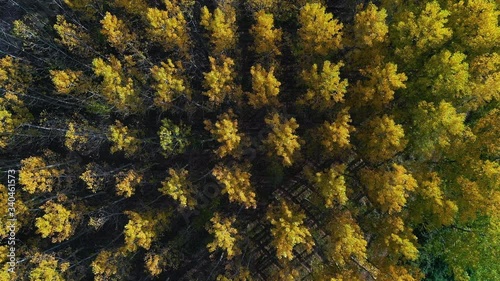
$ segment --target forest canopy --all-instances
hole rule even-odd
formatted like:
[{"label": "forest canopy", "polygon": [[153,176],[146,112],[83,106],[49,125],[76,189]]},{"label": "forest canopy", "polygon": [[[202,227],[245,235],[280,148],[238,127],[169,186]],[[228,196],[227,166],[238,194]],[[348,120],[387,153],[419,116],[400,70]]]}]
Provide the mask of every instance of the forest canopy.
[{"label": "forest canopy", "polygon": [[500,42],[500,0],[424,1],[400,0],[363,1],[297,0],[8,0],[3,2],[0,47],[0,164],[2,176],[0,199],[0,281],[17,280],[311,280],[315,281],[398,280],[500,280]]}]

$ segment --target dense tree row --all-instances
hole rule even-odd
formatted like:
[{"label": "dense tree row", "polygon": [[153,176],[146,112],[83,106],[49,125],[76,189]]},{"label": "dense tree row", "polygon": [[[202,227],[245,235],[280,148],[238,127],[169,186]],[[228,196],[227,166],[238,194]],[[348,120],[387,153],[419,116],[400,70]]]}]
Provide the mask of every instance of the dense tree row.
[{"label": "dense tree row", "polygon": [[[21,18],[14,20],[5,42],[17,47],[0,58],[0,144],[2,173],[16,169],[16,271],[8,272],[8,246],[0,246],[1,280],[301,280],[499,280],[500,228],[500,43],[500,2],[492,0],[434,1],[385,0],[353,6],[342,1],[227,0],[209,1],[173,0],[58,0],[15,3],[24,10]],[[8,241],[8,184],[1,182],[0,237]]]}]

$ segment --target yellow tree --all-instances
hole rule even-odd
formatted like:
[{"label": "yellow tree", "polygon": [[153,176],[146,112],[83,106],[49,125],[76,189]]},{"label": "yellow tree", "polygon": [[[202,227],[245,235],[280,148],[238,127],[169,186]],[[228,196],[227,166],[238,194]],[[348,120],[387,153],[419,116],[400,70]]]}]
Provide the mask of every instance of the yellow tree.
[{"label": "yellow tree", "polygon": [[0,148],[5,148],[16,133],[16,129],[23,124],[28,123],[33,117],[20,97],[26,92],[30,84],[31,79],[31,72],[29,67],[18,60],[10,56],[6,56],[0,59],[0,86],[5,92],[0,98]]},{"label": "yellow tree", "polygon": [[397,22],[394,26],[395,30],[393,39],[396,46],[395,53],[405,61],[410,62],[417,58],[422,54],[429,51],[440,47],[452,38],[453,30],[446,26],[450,12],[441,8],[438,2],[434,1],[426,3],[418,16],[411,12],[404,13],[401,17],[401,21]]},{"label": "yellow tree", "polygon": [[324,171],[320,172],[313,173],[312,171],[306,171],[308,176],[309,180],[322,196],[325,202],[325,206],[328,208],[333,208],[336,202],[337,203],[344,206],[347,202],[347,189],[345,180],[344,175],[345,169],[345,165],[339,164],[333,164],[332,166]]},{"label": "yellow tree", "polygon": [[171,197],[179,203],[181,207],[185,208],[186,207],[192,209],[196,206],[197,202],[195,197],[195,191],[192,183],[188,179],[188,171],[184,169],[175,169],[169,168],[169,175],[162,183],[162,187],[158,189],[162,194],[167,195]]},{"label": "yellow tree", "polygon": [[22,94],[26,93],[32,79],[32,71],[30,66],[13,57],[8,55],[0,59],[0,86],[8,93]]},{"label": "yellow tree", "polygon": [[113,144],[110,149],[111,153],[115,153],[121,151],[123,151],[127,157],[131,157],[135,154],[140,150],[141,142],[138,136],[138,130],[131,130],[126,126],[122,124],[119,120],[115,120],[115,124],[110,126],[109,129],[108,138]]},{"label": "yellow tree", "polygon": [[204,120],[205,129],[208,130],[221,145],[215,152],[220,158],[230,155],[237,157],[241,156],[241,145],[244,134],[238,131],[238,121],[236,118],[236,116],[231,109],[229,111],[218,116],[218,120],[214,124],[209,120]]},{"label": "yellow tree", "polygon": [[354,24],[354,45],[361,47],[371,47],[375,45],[386,41],[389,29],[386,21],[387,15],[387,11],[383,8],[379,9],[375,4],[369,3],[366,8],[359,12],[355,15]]},{"label": "yellow tree", "polygon": [[340,78],[340,68],[345,65],[342,61],[336,64],[332,64],[329,60],[323,62],[322,70],[318,70],[318,65],[314,64],[310,70],[302,72],[302,77],[308,89],[305,95],[298,100],[298,104],[306,104],[317,110],[325,110],[330,108],[337,103],[340,103],[344,101],[344,95],[347,91],[348,81]]},{"label": "yellow tree", "polygon": [[417,187],[417,182],[410,173],[406,170],[404,166],[397,164],[392,164],[388,170],[383,167],[374,170],[365,168],[361,172],[361,182],[368,188],[368,195],[371,201],[376,204],[379,209],[384,213],[393,214],[400,212],[406,204],[411,192],[415,191]]},{"label": "yellow tree", "polygon": [[[394,276],[392,271],[395,269],[402,272],[406,272],[405,276],[409,275],[416,279],[402,279],[405,280],[419,280],[422,278],[416,278],[421,274],[411,266],[398,267],[398,263],[408,261],[413,261],[417,259],[419,254],[418,249],[417,238],[413,233],[413,229],[406,224],[406,218],[404,214],[400,214],[386,215],[382,216],[374,220],[371,226],[379,235],[372,240],[372,244],[369,248],[370,261],[380,270],[379,276],[384,276],[384,280],[395,280],[389,278]],[[415,271],[412,275],[408,270]]]},{"label": "yellow tree", "polygon": [[430,172],[417,177],[419,187],[416,191],[417,196],[414,202],[410,203],[410,217],[411,221],[417,224],[424,223],[430,227],[436,228],[442,226],[448,226],[455,222],[455,217],[458,211],[458,207],[455,201],[449,199],[449,196],[444,192],[445,184],[436,172]]},{"label": "yellow tree", "polygon": [[370,66],[360,70],[361,74],[369,79],[361,81],[357,81],[357,84],[353,86],[353,91],[355,94],[350,102],[352,106],[357,106],[366,104],[374,107],[380,110],[394,99],[395,90],[406,88],[405,82],[409,78],[403,73],[397,73],[397,65],[391,62],[382,65]]},{"label": "yellow tree", "polygon": [[279,45],[282,39],[282,33],[281,29],[274,27],[274,21],[273,14],[266,13],[264,10],[259,10],[254,16],[256,23],[252,26],[250,30],[250,34],[254,37],[254,49],[257,54],[261,54],[280,55]]},{"label": "yellow tree", "polygon": [[154,101],[155,105],[165,110],[169,109],[171,104],[179,97],[183,96],[189,99],[191,98],[191,91],[189,88],[189,84],[183,73],[184,70],[180,61],[179,61],[174,64],[170,58],[166,63],[161,61],[161,66],[153,66],[150,70],[152,77],[155,82],[152,87],[156,90],[156,95]]},{"label": "yellow tree", "polygon": [[349,211],[345,211],[341,212],[336,212],[329,221],[326,229],[328,234],[327,243],[327,255],[331,262],[344,266],[352,262],[351,258],[355,258],[357,261],[364,262],[367,258],[367,242],[361,229]]},{"label": "yellow tree", "polygon": [[210,41],[213,46],[213,52],[216,54],[223,53],[233,49],[236,45],[237,39],[236,10],[232,5],[232,1],[225,1],[227,2],[218,6],[212,14],[205,5],[201,11],[201,24],[210,34]]},{"label": "yellow tree", "polygon": [[469,71],[469,66],[466,60],[466,55],[460,52],[451,52],[447,50],[443,50],[439,54],[433,55],[425,65],[424,70],[425,76],[418,82],[422,83],[418,89],[430,89],[429,94],[431,94],[428,100],[433,101],[439,101],[442,99],[455,102],[453,103],[461,106],[463,98],[469,99],[470,94]]},{"label": "yellow tree", "polygon": [[97,281],[118,280],[124,278],[130,274],[128,270],[127,266],[124,266],[125,259],[120,251],[101,250],[97,255],[90,265],[91,268],[94,275],[94,280]]},{"label": "yellow tree", "polygon": [[125,211],[124,213],[130,218],[124,228],[125,244],[120,250],[121,254],[125,255],[128,253],[137,251],[139,247],[149,250],[153,242],[157,237],[158,234],[166,228],[169,215],[167,211],[160,212],[139,214],[139,213],[132,211]]},{"label": "yellow tree", "polygon": [[75,71],[69,69],[65,70],[50,70],[49,72],[57,93],[65,95],[75,92],[80,93],[83,89],[80,87],[84,79],[82,79],[83,73],[82,71]]},{"label": "yellow tree", "polygon": [[362,145],[362,151],[367,160],[373,163],[382,162],[393,158],[397,153],[402,151],[406,147],[407,141],[405,138],[404,128],[400,125],[395,123],[391,116],[384,115],[381,117],[376,117],[368,122],[365,128],[361,131],[359,135]]},{"label": "yellow tree", "polygon": [[212,170],[212,174],[223,187],[222,194],[228,193],[229,202],[236,202],[243,205],[246,208],[256,208],[256,194],[251,184],[250,179],[251,175],[249,171],[250,169],[249,164],[243,165],[237,164],[230,167],[223,165],[218,165]]},{"label": "yellow tree", "polygon": [[293,158],[297,153],[301,145],[301,141],[295,131],[299,126],[293,117],[287,120],[281,120],[283,119],[278,113],[274,113],[269,117],[265,119],[266,124],[271,127],[271,131],[263,142],[263,143],[268,146],[273,150],[268,152],[269,156],[275,154],[282,158],[282,162],[284,166],[291,166],[293,162]]},{"label": "yellow tree", "polygon": [[[7,92],[3,97],[0,97],[0,148],[5,148],[9,143],[11,139],[15,134],[18,127],[31,121],[33,117],[24,103],[18,96],[11,92]],[[0,76],[1,74],[1,68],[0,70]]]},{"label": "yellow tree", "polygon": [[500,98],[500,54],[494,52],[481,55],[474,58],[470,64],[469,73],[470,76],[472,100],[468,102],[467,108],[474,110],[487,104],[491,101],[498,101]]},{"label": "yellow tree", "polygon": [[241,93],[241,89],[234,84],[234,81],[236,74],[234,71],[234,61],[230,58],[226,57],[222,57],[221,64],[217,63],[216,59],[212,57],[208,57],[211,65],[211,72],[204,72],[204,79],[203,86],[208,90],[202,93],[207,96],[211,102],[217,106],[223,103],[226,98],[233,100],[237,100]]},{"label": "yellow tree", "polygon": [[79,55],[88,56],[92,47],[92,43],[91,36],[86,32],[81,27],[67,21],[63,15],[58,15],[56,18],[56,22],[53,27],[59,37],[54,40],[59,43]]},{"label": "yellow tree", "polygon": [[76,225],[78,221],[78,213],[68,209],[61,204],[51,201],[47,201],[44,205],[40,207],[45,213],[43,216],[36,218],[35,225],[37,229],[37,233],[41,234],[42,238],[51,237],[53,243],[60,242],[69,239],[74,233]]},{"label": "yellow tree", "polygon": [[122,53],[131,47],[135,44],[137,39],[137,35],[130,31],[124,22],[120,19],[108,12],[106,12],[105,16],[100,22],[102,26],[101,33],[106,36],[107,39],[111,46],[112,46]]},{"label": "yellow tree", "polygon": [[354,127],[350,124],[352,121],[349,112],[348,113],[349,108],[344,108],[338,113],[334,122],[330,122],[326,121],[324,123],[318,130],[317,136],[324,148],[328,151],[334,153],[340,152],[342,149],[346,149],[351,147],[350,138],[351,133],[356,131]]},{"label": "yellow tree", "polygon": [[343,24],[333,18],[333,14],[329,13],[326,13],[326,8],[322,5],[318,3],[307,3],[300,11],[298,20],[301,27],[299,28],[298,33],[300,40],[300,45],[304,53],[325,56],[331,52],[342,48],[342,32]]},{"label": "yellow tree", "polygon": [[62,262],[57,258],[53,255],[47,254],[42,254],[37,252],[31,257],[30,263],[34,265],[32,270],[29,273],[29,280],[32,281],[50,280],[55,281],[62,281],[66,280],[63,276],[68,269],[70,265],[68,262]]},{"label": "yellow tree", "polygon": [[466,115],[463,113],[458,113],[452,104],[443,100],[438,104],[431,103],[423,101],[419,103],[417,108],[414,113],[414,128],[411,133],[412,147],[415,156],[419,159],[427,159],[431,158],[438,159],[450,146],[452,141],[458,138],[461,139],[472,137],[471,131],[464,123]]},{"label": "yellow tree", "polygon": [[[15,197],[15,204],[12,200],[12,194],[13,187],[0,184],[0,202],[4,207],[0,212],[0,239],[6,239],[10,233],[8,225],[9,226],[12,222],[15,226],[15,230],[16,228],[19,233],[19,229],[25,224],[25,218],[28,214],[28,208],[20,197]],[[16,221],[8,221],[12,219],[16,219]],[[7,254],[4,255],[7,257]]]},{"label": "yellow tree", "polygon": [[97,150],[100,143],[106,139],[105,135],[98,129],[88,124],[87,120],[81,120],[83,121],[75,122],[72,121],[68,122],[68,127],[65,134],[65,139],[64,146],[71,151],[77,151],[83,155],[87,155],[92,152]]},{"label": "yellow tree", "polygon": [[237,245],[238,235],[237,229],[232,226],[236,220],[235,216],[227,218],[223,217],[218,213],[215,213],[211,220],[211,224],[207,228],[209,233],[213,235],[215,239],[207,245],[209,252],[214,252],[218,247],[227,253],[227,258],[232,259],[236,255],[237,255],[241,252]]},{"label": "yellow tree", "polygon": [[488,52],[497,47],[497,44],[500,39],[500,28],[498,20],[500,13],[498,6],[498,2],[486,0],[473,0],[469,1],[464,1],[450,2],[448,9],[451,11],[450,20],[450,25],[454,32],[457,42],[458,48],[469,53],[479,53]]},{"label": "yellow tree", "polygon": [[116,194],[120,196],[124,196],[126,198],[131,197],[135,192],[136,187],[141,183],[142,179],[142,175],[139,174],[135,171],[131,169],[131,170],[119,172],[115,177],[116,183],[115,187],[116,191]]},{"label": "yellow tree", "polygon": [[251,67],[250,72],[252,76],[252,85],[253,93],[248,94],[249,101],[248,104],[255,108],[260,108],[266,106],[272,106],[276,107],[280,105],[277,97],[279,93],[279,88],[281,84],[274,75],[275,67],[270,67],[269,71],[267,71],[259,64]]},{"label": "yellow tree", "polygon": [[305,215],[296,207],[290,205],[283,199],[277,204],[269,206],[266,216],[272,226],[271,230],[271,234],[273,237],[272,244],[276,250],[276,254],[279,259],[283,259],[292,260],[294,257],[293,250],[296,245],[304,245],[308,251],[311,251],[315,244],[309,230],[304,224]]},{"label": "yellow tree", "polygon": [[102,167],[95,163],[88,163],[85,168],[85,172],[82,173],[79,178],[83,181],[85,182],[87,189],[88,189],[94,193],[103,188],[106,179],[102,170]]},{"label": "yellow tree", "polygon": [[498,137],[500,134],[500,127],[496,124],[500,124],[500,109],[493,109],[485,114],[482,118],[479,119],[472,129],[473,133],[477,138],[474,144],[478,146],[477,151],[482,154],[487,155],[493,158],[500,156],[500,144],[498,141]]},{"label": "yellow tree", "polygon": [[189,50],[190,44],[189,31],[187,27],[187,23],[181,9],[175,1],[165,0],[166,10],[160,10],[156,8],[149,8],[147,11],[147,18],[149,26],[147,30],[150,38],[154,41],[159,43],[167,50],[179,50],[182,54],[187,54]]},{"label": "yellow tree", "polygon": [[21,160],[21,169],[19,173],[19,183],[24,186],[24,190],[31,194],[38,192],[49,192],[59,183],[59,178],[63,175],[64,171],[56,168],[56,165],[47,165],[43,158],[38,156],[33,156],[28,158]]},{"label": "yellow tree", "polygon": [[102,77],[101,89],[102,93],[109,103],[125,114],[139,112],[142,107],[142,101],[134,88],[134,82],[131,77],[126,77],[123,71],[121,62],[112,55],[109,59],[109,63],[106,63],[103,59],[99,58],[94,59],[92,63],[95,75]]}]

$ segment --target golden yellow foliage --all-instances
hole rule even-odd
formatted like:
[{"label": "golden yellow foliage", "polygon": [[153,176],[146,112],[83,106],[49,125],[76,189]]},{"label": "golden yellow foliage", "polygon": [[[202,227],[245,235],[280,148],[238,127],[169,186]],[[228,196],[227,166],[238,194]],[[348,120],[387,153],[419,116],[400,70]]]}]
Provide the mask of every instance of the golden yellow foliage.
[{"label": "golden yellow foliage", "polygon": [[348,81],[345,79],[341,80],[340,75],[340,68],[345,65],[342,61],[336,64],[332,64],[329,60],[323,62],[322,70],[318,71],[318,65],[314,64],[311,69],[312,70],[302,72],[302,78],[309,89],[304,96],[298,100],[298,104],[309,104],[313,109],[324,110],[330,108],[337,103],[343,102],[344,95],[347,91]]},{"label": "golden yellow foliage", "polygon": [[116,184],[115,186],[116,190],[116,194],[120,196],[124,196],[126,198],[131,197],[134,193],[137,186],[141,183],[142,179],[142,175],[139,174],[133,170],[129,170],[126,172],[122,171],[115,176]]},{"label": "golden yellow foliage", "polygon": [[313,246],[315,245],[309,230],[304,224],[305,215],[295,207],[291,207],[285,200],[281,200],[278,204],[269,206],[266,217],[272,225],[271,232],[273,237],[272,244],[276,249],[276,254],[279,259],[284,259],[291,260],[294,258],[293,249],[296,245],[304,245],[308,251],[311,251]]},{"label": "golden yellow foliage", "polygon": [[218,165],[212,170],[212,174],[223,186],[222,194],[227,193],[229,198],[229,202],[237,202],[245,206],[245,208],[256,208],[257,203],[255,198],[256,194],[251,185],[250,179],[251,175],[249,172],[249,167],[244,165],[232,165],[230,168],[226,166],[222,165]]},{"label": "golden yellow foliage", "polygon": [[216,8],[212,14],[205,5],[201,10],[201,20],[200,22],[203,27],[210,32],[210,41],[213,46],[213,52],[217,54],[226,52],[232,49],[236,46],[237,38],[236,11],[229,3]]},{"label": "golden yellow foliage", "polygon": [[500,142],[498,142],[498,137],[500,134],[500,126],[497,125],[500,124],[500,109],[493,109],[484,116],[474,125],[473,129],[473,133],[477,136],[477,140],[475,144],[479,146],[479,150],[483,151],[492,156],[497,157],[500,155]]},{"label": "golden yellow foliage", "polygon": [[376,170],[364,169],[361,172],[361,181],[368,189],[368,195],[371,200],[378,205],[382,212],[392,214],[401,212],[403,208],[406,204],[411,192],[415,191],[417,187],[417,182],[409,172],[402,165],[396,164],[392,164],[390,170],[385,170],[383,167]]},{"label": "golden yellow foliage", "polygon": [[494,52],[481,55],[474,58],[470,64],[469,72],[471,84],[471,92],[474,98],[470,103],[469,107],[473,110],[475,110],[479,107],[483,106],[493,100],[497,102],[500,98],[500,54]]},{"label": "golden yellow foliage", "polygon": [[345,179],[343,175],[345,170],[346,166],[341,164],[333,164],[331,167],[322,172],[311,173],[309,176],[309,180],[319,192],[322,196],[325,202],[325,206],[328,208],[333,208],[335,203],[342,205],[346,204],[348,199],[346,193],[347,189]]},{"label": "golden yellow foliage", "polygon": [[329,13],[326,13],[326,8],[319,3],[308,3],[300,10],[300,14],[298,20],[301,27],[299,28],[298,32],[301,42],[301,46],[305,54],[316,54],[325,56],[331,52],[342,48],[342,32],[343,24],[333,18],[333,14]]},{"label": "golden yellow foliage", "polygon": [[466,61],[466,55],[460,52],[455,52],[453,53],[447,50],[445,50],[440,53],[431,57],[425,66],[425,71],[427,76],[424,81],[426,88],[430,88],[433,98],[451,100],[469,96],[470,92],[469,79],[469,66]]},{"label": "golden yellow foliage", "polygon": [[[27,123],[33,119],[33,117],[24,103],[20,98],[12,92],[6,92],[2,98],[0,95],[0,148],[4,148],[8,145],[10,140],[15,134],[17,128],[23,124]],[[2,70],[0,67],[0,77],[2,74]],[[0,84],[1,82],[1,76],[0,78]]]},{"label": "golden yellow foliage", "polygon": [[24,190],[29,193],[32,194],[36,192],[50,192],[55,187],[58,182],[59,178],[65,171],[57,169],[52,165],[47,165],[42,157],[33,156],[25,159],[21,160],[21,169],[19,173],[19,183],[24,186]]},{"label": "golden yellow foliage", "polygon": [[393,158],[395,154],[402,151],[406,146],[407,142],[403,128],[401,125],[395,123],[391,116],[384,115],[381,117],[376,117],[368,122],[365,129],[360,135],[363,141],[365,156],[367,160],[373,163],[381,162]]},{"label": "golden yellow foliage", "polygon": [[125,229],[122,231],[125,235],[125,250],[131,252],[136,252],[139,246],[147,250],[151,247],[151,244],[156,236],[156,233],[154,227],[154,223],[150,217],[144,217],[137,213],[132,211],[125,211],[124,214],[128,215],[129,219],[128,223],[125,225]]},{"label": "golden yellow foliage", "polygon": [[444,225],[450,225],[455,222],[455,217],[458,211],[458,207],[456,203],[451,200],[446,199],[445,195],[442,189],[444,184],[436,172],[430,172],[425,178],[421,180],[417,192],[424,200],[418,203],[417,208],[422,208],[425,216],[429,211],[432,215],[433,219],[429,221],[427,216],[425,223],[433,224],[437,226]]},{"label": "golden yellow foliage", "polygon": [[111,46],[115,47],[118,51],[123,52],[128,48],[134,44],[137,37],[135,34],[130,31],[123,21],[110,13],[106,12],[105,16],[100,22],[102,26],[101,33],[107,37],[107,39]]},{"label": "golden yellow foliage", "polygon": [[165,0],[167,10],[161,10],[154,8],[149,8],[147,11],[147,18],[149,25],[147,31],[152,40],[158,42],[167,50],[173,50],[177,49],[186,55],[189,50],[190,44],[189,32],[186,21],[180,7],[173,1]]},{"label": "golden yellow foliage", "polygon": [[157,236],[158,231],[164,228],[168,217],[166,213],[144,214],[140,214],[133,211],[126,211],[124,212],[129,218],[129,222],[124,226],[125,244],[123,250],[124,254],[128,252],[135,252],[140,247],[147,250],[150,248],[153,241]]},{"label": "golden yellow foliage", "polygon": [[434,1],[425,4],[425,8],[420,13],[417,18],[413,12],[409,12],[403,16],[404,19],[400,21],[395,25],[396,35],[394,38],[397,47],[395,53],[401,57],[404,61],[410,61],[416,58],[421,54],[441,46],[451,38],[453,33],[451,29],[446,26],[450,12],[441,8],[438,2]]},{"label": "golden yellow foliage", "polygon": [[48,280],[55,281],[65,281],[62,274],[69,268],[69,263],[65,262],[59,262],[53,255],[36,253],[29,262],[36,265],[29,273],[29,281],[44,281]]},{"label": "golden yellow foliage", "polygon": [[74,233],[77,214],[67,209],[62,205],[51,201],[47,201],[40,209],[44,210],[45,214],[41,217],[36,218],[35,226],[37,227],[37,233],[41,234],[43,238],[51,237],[52,243],[60,242],[69,239]]},{"label": "golden yellow foliage", "polygon": [[328,229],[329,235],[327,239],[328,247],[327,253],[330,260],[343,266],[349,262],[352,256],[359,260],[366,260],[367,256],[367,242],[364,238],[363,233],[356,221],[352,216],[350,212],[346,211],[335,215],[328,225]]},{"label": "golden yellow foliage", "polygon": [[69,94],[77,88],[78,84],[83,73],[82,71],[74,71],[67,69],[69,70],[50,70],[51,78],[56,90],[60,94]]},{"label": "golden yellow foliage", "polygon": [[264,144],[269,146],[273,151],[268,152],[269,155],[273,155],[274,153],[278,156],[282,158],[282,162],[284,166],[291,166],[293,162],[293,158],[296,154],[300,148],[300,144],[301,140],[299,138],[295,133],[295,131],[299,126],[296,121],[293,117],[287,120],[282,121],[282,119],[278,113],[273,113],[270,117],[265,119],[266,124],[271,127],[272,131],[268,134],[267,138],[263,142]]},{"label": "golden yellow foliage", "polygon": [[163,268],[165,268],[167,264],[166,262],[161,255],[155,254],[148,254],[145,258],[145,267],[151,276],[157,276],[163,272]]},{"label": "golden yellow foliage", "polygon": [[263,107],[268,106],[272,106],[276,107],[280,105],[277,97],[279,93],[279,88],[281,84],[274,75],[275,67],[270,67],[268,72],[259,64],[256,65],[251,67],[250,72],[252,76],[252,85],[253,93],[248,93],[249,100],[248,104],[257,109]]},{"label": "golden yellow foliage", "polygon": [[156,95],[154,101],[155,105],[165,110],[169,109],[172,102],[180,96],[184,96],[190,99],[191,97],[191,91],[188,86],[189,84],[187,80],[183,75],[184,70],[180,61],[179,61],[174,64],[171,59],[168,59],[166,63],[162,62],[160,67],[155,65],[150,70],[152,77],[155,82],[152,87],[156,90]]},{"label": "golden yellow foliage", "polygon": [[101,250],[95,259],[91,263],[92,272],[94,273],[94,281],[100,281],[112,280],[117,277],[119,262],[119,255],[106,250]]},{"label": "golden yellow foliage", "polygon": [[497,44],[500,40],[500,28],[498,20],[500,13],[497,2],[486,0],[473,0],[465,1],[462,0],[453,2],[449,8],[451,12],[450,23],[458,40],[461,47],[475,53],[487,52],[497,47]]},{"label": "golden yellow foliage", "polygon": [[127,157],[131,157],[140,150],[141,141],[138,138],[138,131],[134,130],[129,130],[128,127],[123,125],[119,120],[115,120],[115,125],[110,125],[109,130],[108,138],[113,144],[110,149],[111,153],[115,153],[119,151],[124,151]]},{"label": "golden yellow foliage", "polygon": [[232,259],[235,255],[237,255],[241,252],[236,244],[238,239],[238,230],[231,225],[236,221],[235,217],[226,218],[221,216],[219,213],[215,213],[211,220],[211,224],[208,228],[209,233],[215,236],[213,241],[207,245],[209,252],[214,252],[218,248],[226,251],[228,259]]},{"label": "golden yellow foliage", "polygon": [[83,55],[88,55],[90,51],[91,43],[91,38],[89,34],[85,32],[82,28],[72,23],[66,21],[66,18],[62,15],[58,15],[56,18],[56,22],[53,27],[56,32],[60,38],[56,38],[55,41],[67,47],[70,51],[74,51],[78,54]]},{"label": "golden yellow foliage", "polygon": [[445,149],[449,148],[452,141],[461,138],[467,137],[473,135],[464,123],[465,119],[465,113],[457,113],[452,104],[443,100],[437,105],[423,101],[418,104],[418,108],[415,114],[414,122],[415,128],[413,132],[415,141],[414,145],[415,152],[421,157],[427,158],[433,156],[438,156],[437,152],[441,152]]},{"label": "golden yellow foliage", "polygon": [[331,152],[337,152],[343,149],[351,147],[350,140],[350,134],[357,130],[352,126],[350,124],[352,120],[348,112],[349,108],[344,108],[338,113],[334,122],[325,121],[323,125],[319,129],[318,136],[324,148]]},{"label": "golden yellow foliage", "polygon": [[361,74],[369,79],[362,81],[358,81],[352,90],[360,97],[362,102],[356,100],[354,105],[368,104],[369,105],[381,109],[394,99],[395,90],[407,88],[404,82],[408,79],[405,73],[397,73],[397,65],[393,63],[386,63],[385,65],[369,66],[366,68],[360,70]]},{"label": "golden yellow foliage", "polygon": [[[11,188],[0,183],[0,204],[5,207],[0,210],[0,239],[7,238],[10,232],[8,226],[12,225],[12,222],[7,220],[12,219],[17,219],[13,223],[15,225],[15,229],[19,232],[19,229],[23,226],[24,222],[24,214],[27,214],[28,208],[24,203],[22,199],[14,195],[15,199],[15,203],[13,203],[12,198],[9,200],[10,195],[8,194],[12,192]],[[2,262],[2,258],[7,258],[7,253],[0,259],[0,265]],[[14,210],[10,209],[14,206]]]},{"label": "golden yellow foliage", "polygon": [[254,49],[257,54],[267,54],[280,55],[281,53],[278,47],[281,42],[282,38],[282,33],[281,29],[274,27],[274,21],[273,14],[267,14],[264,10],[260,10],[254,14],[254,18],[256,19],[256,23],[252,26],[250,30],[250,34],[254,37]]},{"label": "golden yellow foliage", "polygon": [[15,59],[14,57],[8,55],[0,59],[0,87],[4,89],[7,93],[11,92],[17,95],[26,93],[32,79],[31,70],[29,66],[22,63],[19,59]]},{"label": "golden yellow foliage", "polygon": [[215,152],[220,158],[230,155],[237,157],[241,154],[241,149],[240,145],[244,135],[238,131],[238,121],[235,115],[231,109],[229,111],[218,116],[218,120],[214,124],[209,120],[204,120],[205,129],[208,130],[221,145]]},{"label": "golden yellow foliage", "polygon": [[109,64],[104,61],[103,59],[99,58],[94,59],[92,63],[95,75],[103,77],[103,80],[101,84],[103,94],[110,104],[116,107],[120,111],[124,113],[137,112],[142,108],[142,102],[138,94],[134,88],[134,84],[133,79],[124,75],[121,62],[112,55],[109,59]]},{"label": "golden yellow foliage", "polygon": [[354,44],[362,46],[366,46],[371,47],[375,44],[384,42],[387,40],[387,36],[389,29],[386,22],[387,15],[387,11],[383,8],[379,9],[375,4],[369,3],[367,7],[363,10],[359,12],[355,15],[354,24]]},{"label": "golden yellow foliage", "polygon": [[380,236],[375,243],[377,244],[380,241],[383,245],[377,245],[373,247],[374,250],[383,251],[378,246],[385,248],[389,254],[397,258],[402,257],[408,260],[415,260],[418,258],[417,237],[413,234],[413,230],[405,225],[403,218],[399,216],[389,216],[382,219],[382,220],[377,226],[380,230]]},{"label": "golden yellow foliage", "polygon": [[183,207],[187,207],[192,209],[196,206],[197,202],[195,196],[195,191],[192,184],[188,179],[188,171],[184,169],[177,170],[170,168],[169,173],[170,176],[165,179],[162,183],[162,187],[158,189],[162,194],[167,195],[171,197],[175,200]]},{"label": "golden yellow foliage", "polygon": [[225,57],[222,58],[222,65],[217,63],[215,58],[209,56],[209,60],[211,65],[211,72],[204,72],[204,80],[203,84],[204,88],[209,89],[202,94],[207,96],[211,102],[217,105],[222,104],[225,99],[228,98],[231,100],[235,100],[239,95],[241,90],[234,84],[235,74],[234,69],[234,62],[231,58]]},{"label": "golden yellow foliage", "polygon": [[[66,130],[65,139],[65,145],[69,150],[74,151],[82,151],[85,147],[85,146],[88,141],[90,136],[89,137],[88,133],[82,131],[83,128],[79,126],[75,126],[75,122],[69,122],[68,125],[68,129]],[[81,130],[78,130],[77,132],[77,128]]]}]

